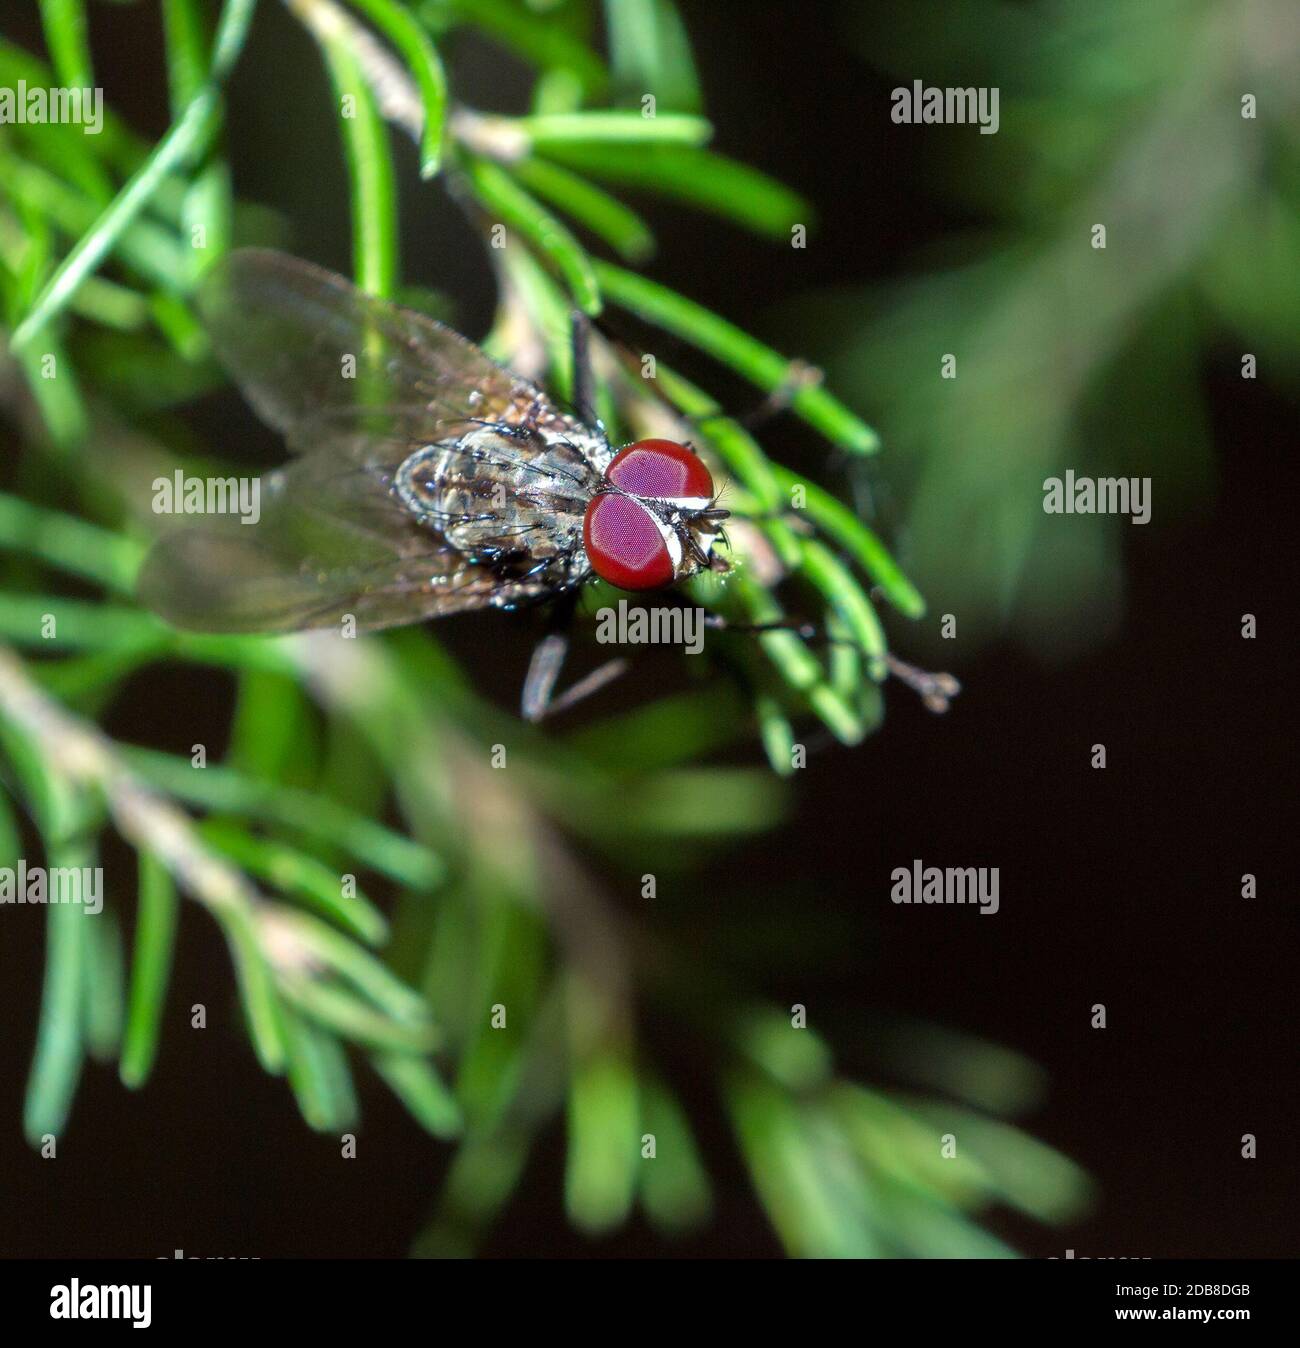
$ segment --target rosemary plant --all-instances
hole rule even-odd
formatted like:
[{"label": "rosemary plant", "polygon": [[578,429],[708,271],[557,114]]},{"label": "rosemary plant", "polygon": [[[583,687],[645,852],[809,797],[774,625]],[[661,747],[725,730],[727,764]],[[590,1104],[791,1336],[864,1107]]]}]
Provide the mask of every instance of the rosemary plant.
[{"label": "rosemary plant", "polygon": [[[50,868],[93,868],[109,829],[135,854],[134,896],[116,866],[95,919],[69,904],[49,905],[45,982],[23,1124],[33,1147],[58,1146],[87,1056],[115,1065],[126,1088],[144,1088],[168,1019],[173,944],[184,898],[203,908],[225,936],[251,1047],[265,1071],[283,1076],[310,1128],[342,1134],[358,1116],[353,1070],[368,1066],[455,1156],[415,1250],[441,1254],[473,1250],[507,1204],[538,1133],[559,1115],[568,1120],[564,1200],[571,1222],[594,1234],[619,1226],[637,1205],[666,1233],[708,1221],[710,1173],[678,1091],[639,1045],[638,1015],[661,1005],[692,1028],[762,1202],[787,1249],[796,1256],[1005,1252],[972,1218],[994,1201],[1055,1221],[1079,1202],[1079,1172],[993,1115],[1025,1101],[1035,1079],[1027,1066],[984,1045],[959,1045],[1001,1088],[943,1113],[969,1129],[961,1160],[940,1159],[933,1104],[847,1081],[802,1015],[699,980],[688,949],[599,879],[590,857],[619,861],[653,846],[668,877],[714,846],[766,830],[779,821],[806,724],[855,745],[878,724],[888,648],[878,604],[915,619],[924,604],[879,538],[831,492],[772,461],[749,429],[662,359],[630,370],[612,343],[598,340],[599,408],[614,441],[663,428],[692,439],[728,477],[730,575],[694,581],[694,600],[740,623],[774,626],[789,610],[837,638],[822,649],[788,629],[729,639],[726,675],[565,734],[542,734],[487,702],[426,630],[358,642],[177,633],[135,603],[132,586],[149,535],[123,482],[121,464],[195,462],[197,448],[171,410],[220,381],[191,298],[206,269],[258,225],[233,197],[222,129],[230,77],[250,40],[255,0],[223,0],[213,28],[202,0],[161,0],[172,125],[150,145],[108,108],[98,137],[64,125],[0,125],[0,320],[8,332],[0,391],[20,452],[0,507],[1,856],[17,859],[37,847]],[[846,456],[875,454],[877,435],[803,367],[643,271],[654,236],[619,190],[658,194],[779,242],[811,217],[807,205],[780,184],[714,150],[685,29],[670,0],[607,0],[603,52],[590,4],[527,5],[520,0],[284,0],[318,46],[336,98],[318,116],[337,125],[349,177],[355,283],[376,296],[400,294],[395,155],[415,154],[425,192],[451,191],[480,230],[501,294],[488,351],[564,396],[570,391],[569,314],[622,311],[735,372]],[[238,690],[228,749],[219,763],[113,739],[98,723],[131,677],[164,661],[228,670]],[[94,87],[83,0],[42,0],[43,57],[0,37],[0,86]],[[463,105],[444,57],[461,29],[505,46],[536,71],[533,110],[519,117]],[[719,766],[710,754],[761,741],[769,766]]]}]

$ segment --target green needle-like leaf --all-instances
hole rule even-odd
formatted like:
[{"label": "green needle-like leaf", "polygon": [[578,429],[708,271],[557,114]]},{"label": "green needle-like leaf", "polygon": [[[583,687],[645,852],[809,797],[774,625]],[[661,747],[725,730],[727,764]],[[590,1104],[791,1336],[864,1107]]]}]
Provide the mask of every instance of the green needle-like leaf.
[{"label": "green needle-like leaf", "polygon": [[90,421],[73,367],[61,344],[51,340],[46,342],[44,351],[28,350],[19,352],[19,359],[32,394],[40,408],[44,424],[55,447],[66,452],[71,452],[82,443],[89,429]]},{"label": "green needle-like leaf", "polygon": [[143,1085],[151,1073],[156,1056],[172,962],[179,904],[174,882],[166,867],[150,852],[139,853],[139,894],[125,1036],[119,1067],[120,1078],[127,1087],[135,1089]]},{"label": "green needle-like leaf", "polygon": [[208,74],[208,51],[203,19],[196,0],[162,0],[162,12],[172,113],[174,118],[179,117],[198,94]]},{"label": "green needle-like leaf", "polygon": [[641,1144],[636,1079],[625,1060],[613,1053],[599,1053],[576,1065],[571,1079],[568,1107],[569,1139],[565,1187],[567,1211],[576,1225],[592,1233],[607,1231],[621,1224],[631,1207]]},{"label": "green needle-like leaf", "polygon": [[[864,734],[864,727],[860,716],[846,699],[826,682],[826,672],[800,636],[789,630],[763,631],[758,637],[759,645],[786,682],[805,697],[811,709],[841,742],[851,744],[859,742]],[[772,595],[742,572],[732,577],[729,590],[742,605],[747,622],[759,626],[781,623],[787,619],[780,605]]]},{"label": "green needle-like leaf", "polygon": [[673,198],[739,224],[764,237],[789,243],[796,226],[812,227],[816,215],[810,204],[781,184],[759,172],[715,152],[685,145],[647,144],[631,155],[617,146],[575,141],[548,144],[546,153],[580,174]]},{"label": "green needle-like leaf", "polygon": [[862,1205],[861,1175],[835,1176],[811,1127],[809,1112],[800,1110],[780,1089],[751,1074],[737,1074],[730,1085],[728,1099],[739,1140],[755,1185],[773,1225],[792,1256],[820,1258],[867,1258],[883,1253],[871,1234]]},{"label": "green needle-like leaf", "polygon": [[359,891],[353,897],[343,894],[343,878],[322,863],[283,843],[255,837],[243,829],[223,822],[208,824],[203,834],[215,847],[249,873],[284,892],[292,894],[331,918],[371,946],[380,944],[387,936],[387,924],[383,916]]},{"label": "green needle-like leaf", "polygon": [[[545,344],[550,372],[550,385],[558,396],[568,399],[572,390],[571,306],[558,284],[526,247],[508,245],[503,251],[503,266],[527,313],[530,324],[540,335]],[[489,353],[507,359],[510,349],[502,343],[502,334],[495,330],[486,343]]]},{"label": "green needle-like leaf", "polygon": [[[206,267],[229,251],[233,229],[233,202],[229,168],[224,162],[214,161],[201,172],[184,195],[181,214],[181,226],[186,239],[193,245],[190,249],[193,266],[191,277],[196,282]],[[182,352],[193,359],[193,353],[187,350]]]},{"label": "green needle-like leaf", "polygon": [[11,867],[17,864],[21,844],[18,821],[16,817],[7,792],[7,783],[0,779],[0,867]]},{"label": "green needle-like leaf", "polygon": [[88,1051],[98,1062],[109,1062],[117,1057],[121,1041],[125,998],[125,972],[120,928],[113,913],[105,906],[93,917],[87,911],[87,920],[91,923],[84,973],[86,979],[85,1000],[85,1037]]},{"label": "green needle-like leaf", "polygon": [[305,977],[282,974],[278,983],[286,999],[312,1020],[340,1036],[370,1048],[420,1053],[432,1051],[437,1045],[437,1035],[431,1025],[417,1027],[396,1022],[378,1013],[341,987]]},{"label": "green needle-like leaf", "polygon": [[788,1016],[767,1006],[756,1006],[748,1009],[737,1016],[731,1032],[741,1052],[774,1080],[793,1091],[804,1091],[827,1083],[831,1078],[833,1066],[832,1056],[826,1044],[812,1029],[793,1027]]},{"label": "green needle-like leaf", "polygon": [[433,852],[400,834],[312,792],[251,779],[223,766],[214,764],[197,773],[188,759],[142,749],[128,749],[124,756],[143,779],[190,804],[292,827],[322,843],[333,842],[366,866],[416,891],[429,891],[442,880],[446,869]]},{"label": "green needle-like leaf", "polygon": [[391,1018],[422,1029],[427,1028],[429,1010],[422,996],[407,986],[383,964],[349,938],[318,919],[307,914],[285,911],[277,916],[277,922],[294,936],[303,949],[317,962],[345,979]]},{"label": "green needle-like leaf", "polygon": [[773,465],[772,470],[789,502],[795,489],[801,491],[804,499],[802,508],[824,533],[837,544],[847,550],[893,604],[908,617],[919,618],[926,612],[923,598],[903,573],[879,538],[847,507],[817,485],[779,465]]},{"label": "green needle-like leaf", "polygon": [[682,20],[671,0],[606,0],[605,7],[614,78],[619,102],[637,102],[648,93],[666,108],[697,113],[702,105],[702,96],[689,41]]},{"label": "green needle-like leaf", "polygon": [[353,5],[364,13],[384,34],[403,56],[418,86],[424,111],[424,121],[420,144],[421,178],[432,178],[440,169],[447,102],[447,81],[437,50],[427,33],[405,8],[391,0],[349,0]]},{"label": "green needle-like leaf", "polygon": [[795,738],[793,729],[788,718],[775,698],[768,696],[760,696],[755,701],[755,711],[758,718],[762,742],[770,764],[779,776],[790,776],[794,770],[794,758]]},{"label": "green needle-like leaf", "polygon": [[517,230],[551,262],[564,279],[575,302],[584,312],[596,316],[601,310],[600,293],[591,262],[581,245],[568,229],[514,181],[506,171],[488,160],[466,156],[464,169],[488,211],[497,213],[505,224]]},{"label": "green needle-like leaf", "polygon": [[[533,68],[563,70],[572,74],[589,94],[598,94],[608,85],[608,73],[602,60],[551,11],[537,11],[509,0],[455,0],[453,13],[472,21],[475,27],[504,46]],[[418,0],[417,13],[436,32],[446,24],[450,15],[446,0]]]},{"label": "green needle-like leaf", "polygon": [[[41,166],[11,156],[5,166],[5,188],[8,195],[29,211],[43,217],[58,234],[78,240],[95,227],[103,209],[92,195],[73,187]],[[174,234],[148,219],[134,218],[120,229],[114,248],[123,262],[152,282],[165,287],[179,288],[186,279],[188,259]],[[74,287],[68,302],[80,291]],[[88,272],[83,281],[91,279]]]},{"label": "green needle-like leaf", "polygon": [[52,64],[61,85],[81,89],[91,89],[94,85],[94,81],[88,39],[84,0],[40,0],[40,13]]},{"label": "green needle-like leaf", "polygon": [[392,1053],[376,1053],[371,1060],[376,1071],[404,1104],[419,1124],[435,1137],[446,1140],[459,1136],[463,1127],[461,1112],[455,1098],[426,1059],[412,1054]]},{"label": "green needle-like leaf", "polygon": [[285,1065],[285,1046],[279,1007],[270,971],[267,966],[251,918],[241,911],[233,908],[221,914],[224,930],[231,947],[244,1011],[254,1049],[265,1071],[275,1074],[282,1072]]},{"label": "green needle-like leaf", "polygon": [[511,164],[510,171],[527,189],[567,214],[606,242],[630,262],[644,261],[654,250],[654,239],[647,224],[631,209],[585,179],[554,163],[533,156]]},{"label": "green needle-like leaf", "polygon": [[671,1234],[698,1226],[708,1219],[712,1206],[712,1193],[708,1175],[695,1144],[687,1118],[679,1102],[661,1081],[643,1072],[639,1081],[643,1132],[654,1136],[655,1156],[640,1160],[640,1195],[647,1213],[657,1226]]},{"label": "green needle-like leaf", "polygon": [[[386,128],[373,93],[343,33],[331,29],[318,31],[336,100],[341,134],[349,175],[355,282],[360,289],[382,297],[392,297],[397,282],[397,241],[395,176]],[[344,113],[345,99],[350,105],[350,116]]]},{"label": "green needle-like leaf", "polygon": [[566,114],[543,114],[510,119],[508,124],[515,133],[523,135],[534,148],[548,152],[558,146],[574,144],[659,144],[702,145],[711,138],[713,129],[707,119],[689,114],[668,113],[652,116],[616,110],[592,110]]},{"label": "green needle-like leaf", "polygon": [[67,304],[84,279],[94,272],[171,172],[196,157],[215,130],[219,101],[218,86],[235,60],[245,38],[255,0],[228,0],[218,27],[213,65],[213,81],[204,86],[116,197],[67,256],[42,291],[29,313],[13,334],[11,345],[16,352],[27,348],[35,337]]},{"label": "green needle-like leaf", "polygon": [[832,608],[867,656],[872,668],[872,677],[879,681],[885,677],[884,657],[887,651],[887,641],[874,607],[848,571],[826,547],[815,540],[803,540],[804,575],[824,594]]},{"label": "green needle-like leaf", "polygon": [[608,299],[715,357],[769,393],[791,390],[791,406],[795,413],[837,445],[863,454],[879,447],[875,433],[842,404],[819,386],[797,386],[799,368],[782,356],[726,320],[669,288],[599,259],[594,264],[600,287]]},{"label": "green needle-like leaf", "polygon": [[784,500],[770,462],[755,439],[735,421],[727,417],[713,398],[660,361],[655,361],[656,386],[662,395],[687,416],[697,422],[700,430],[724,459],[728,467],[754,496],[756,511],[775,512],[783,508]]},{"label": "green needle-like leaf", "polygon": [[[57,1136],[64,1128],[79,1079],[85,1051],[84,1012],[87,978],[85,966],[90,956],[91,918],[80,903],[49,902],[46,915],[47,944],[44,982],[35,1051],[24,1104],[24,1134],[31,1145],[39,1147],[45,1134]],[[92,861],[91,855],[77,848],[52,855],[51,868],[79,867]]]},{"label": "green needle-like leaf", "polygon": [[287,1077],[304,1119],[314,1130],[324,1133],[336,1133],[351,1126],[357,1118],[358,1110],[350,1069],[343,1049],[331,1035],[287,1008],[280,1011],[288,1056]]}]

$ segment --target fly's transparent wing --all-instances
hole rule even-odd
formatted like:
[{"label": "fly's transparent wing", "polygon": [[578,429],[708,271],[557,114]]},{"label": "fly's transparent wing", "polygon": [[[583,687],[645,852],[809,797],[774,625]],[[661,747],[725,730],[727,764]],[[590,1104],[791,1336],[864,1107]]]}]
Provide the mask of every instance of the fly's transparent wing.
[{"label": "fly's transparent wing", "polygon": [[378,628],[529,597],[501,572],[472,564],[440,535],[417,522],[365,462],[366,447],[356,445],[358,464],[334,450],[305,457],[262,479],[258,518],[247,525],[235,516],[186,521],[154,545],[137,583],[140,599],[178,627],[211,632],[281,632],[336,625],[350,613],[360,629]]},{"label": "fly's transparent wing", "polygon": [[331,625],[350,613],[360,627],[382,627],[492,604],[505,608],[547,595],[580,577],[581,505],[600,475],[579,446],[601,444],[581,423],[558,410],[536,386],[499,367],[464,337],[426,317],[362,294],[340,277],[279,253],[249,249],[230,255],[205,284],[199,304],[217,353],[258,413],[300,457],[262,481],[261,515],[254,524],[231,518],[188,520],[157,544],[140,576],[140,598],[178,626],[207,631],[285,631]]},{"label": "fly's transparent wing", "polygon": [[477,420],[532,425],[561,435],[581,425],[556,407],[537,386],[503,369],[463,336],[425,316],[362,293],[340,276],[272,250],[251,249],[234,252],[215,268],[200,292],[199,307],[219,358],[263,420],[283,434],[293,452],[308,453],[328,439],[356,432],[384,438],[396,449],[449,438]]}]

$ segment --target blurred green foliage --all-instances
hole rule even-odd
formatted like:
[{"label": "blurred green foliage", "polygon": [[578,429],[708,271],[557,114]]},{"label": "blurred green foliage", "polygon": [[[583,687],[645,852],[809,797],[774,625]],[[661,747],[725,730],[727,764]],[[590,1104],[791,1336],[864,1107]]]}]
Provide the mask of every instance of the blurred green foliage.
[{"label": "blurred green foliage", "polygon": [[[828,293],[801,307],[809,342],[824,342],[827,370],[875,414],[891,452],[891,476],[905,505],[900,533],[910,571],[939,611],[956,614],[964,646],[1009,630],[1034,651],[1061,658],[1114,631],[1122,611],[1127,520],[1094,515],[1048,520],[1042,509],[1044,479],[1064,474],[1150,476],[1157,529],[1204,510],[1216,482],[1202,375],[1213,358],[1237,376],[1244,353],[1257,357],[1259,382],[1295,393],[1300,352],[1300,108],[1294,76],[1300,26],[1291,0],[1107,0],[1016,5],[993,0],[940,0],[924,6],[841,9],[843,29],[868,64],[900,85],[987,86],[1000,92],[1000,128],[990,136],[968,126],[903,129],[927,163],[932,195],[974,223],[916,254],[906,276],[865,293]],[[955,378],[941,377],[941,360],[955,356]],[[1097,223],[1108,231],[1104,250],[1092,246]]]},{"label": "blurred green foliage", "polygon": [[[220,381],[188,299],[199,274],[235,240],[255,240],[266,218],[233,200],[220,129],[225,82],[249,36],[253,5],[163,1],[171,128],[151,146],[108,112],[99,138],[66,126],[0,126],[0,304],[8,334],[0,398],[22,445],[11,492],[0,495],[0,639],[0,680],[0,852],[16,859],[34,832],[49,864],[94,865],[107,824],[133,849],[138,893],[130,947],[118,934],[127,888],[114,867],[104,916],[89,922],[71,905],[49,907],[46,982],[24,1124],[33,1142],[64,1127],[86,1055],[115,1061],[128,1088],[146,1085],[163,1025],[180,894],[202,904],[227,938],[250,1041],[266,1071],[283,1075],[310,1127],[335,1134],[356,1119],[355,1062],[365,1061],[434,1137],[454,1141],[454,1158],[416,1251],[443,1255],[475,1250],[510,1198],[535,1139],[557,1117],[568,1121],[564,1204],[577,1227],[596,1234],[621,1224],[637,1204],[668,1235],[709,1220],[710,1170],[674,1085],[639,1046],[638,1018],[660,1000],[688,1025],[776,1231],[793,1255],[1005,1253],[971,1218],[995,1201],[1056,1221],[1078,1206],[1084,1184],[1074,1167],[980,1111],[1010,1112],[1031,1094],[1031,1069],[1005,1054],[967,1107],[906,1099],[844,1081],[817,1032],[701,970],[691,951],[594,877],[579,847],[619,865],[638,845],[653,845],[664,884],[719,844],[770,828],[784,811],[784,787],[769,771],[699,762],[757,730],[777,773],[790,772],[797,717],[818,718],[839,740],[856,743],[878,722],[886,642],[874,598],[915,619],[923,602],[880,541],[845,504],[776,464],[707,394],[659,362],[653,393],[606,348],[600,401],[613,437],[693,421],[692,439],[730,474],[733,574],[694,583],[698,602],[757,623],[780,620],[784,581],[839,640],[820,654],[788,630],[722,644],[733,674],[554,739],[489,705],[425,630],[363,642],[194,636],[175,632],[133,604],[132,585],[149,529],[134,483],[211,460],[173,409]],[[318,43],[344,117],[336,117],[349,173],[357,283],[391,297],[400,280],[391,123],[412,138],[423,177],[441,177],[485,234],[505,223],[509,245],[491,250],[502,298],[489,350],[563,392],[569,385],[568,313],[617,305],[706,353],[772,394],[792,379],[791,362],[686,297],[597,255],[584,237],[635,263],[654,248],[649,228],[610,187],[658,191],[777,239],[809,212],[786,188],[712,151],[685,27],[670,0],[608,0],[608,60],[596,46],[593,5],[502,0],[286,0]],[[238,691],[226,757],[212,764],[112,740],[95,725],[135,673],[164,660],[226,669]],[[515,119],[461,106],[440,52],[462,27],[507,46],[537,71],[532,112]],[[0,84],[93,84],[82,3],[46,0],[44,59],[0,38]],[[875,450],[876,434],[816,382],[793,389],[792,413],[852,456]],[[959,1099],[967,1089],[958,1070],[921,1083]],[[961,1164],[940,1160],[941,1133],[962,1131]],[[990,1078],[1014,1083],[990,1100]]]}]

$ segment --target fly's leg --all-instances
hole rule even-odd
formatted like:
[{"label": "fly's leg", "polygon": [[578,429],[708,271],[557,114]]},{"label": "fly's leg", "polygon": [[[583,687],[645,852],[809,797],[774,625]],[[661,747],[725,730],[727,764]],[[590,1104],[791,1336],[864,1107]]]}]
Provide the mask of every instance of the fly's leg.
[{"label": "fly's leg", "polygon": [[[803,389],[821,384],[824,377],[822,369],[800,359],[788,361],[782,381],[756,406],[746,413],[734,415],[723,410],[699,415],[684,413],[655,387],[655,394],[677,419],[689,425],[704,428],[712,421],[730,421],[752,431],[758,429],[788,408]],[[635,350],[619,336],[604,318],[595,318],[595,325],[613,346],[618,357],[629,371],[641,377],[640,361],[646,353]],[[589,325],[592,321],[581,315],[575,315]]]},{"label": "fly's leg", "polygon": [[[710,629],[750,635],[759,635],[769,632],[786,631],[794,633],[806,641],[814,641],[821,635],[814,624],[805,622],[779,621],[751,624],[734,623],[718,614],[706,613],[704,620],[704,626]],[[854,644],[844,639],[826,636],[827,643]]]},{"label": "fly's leg", "polygon": [[[961,691],[961,683],[947,672],[929,672],[903,661],[887,651],[885,661],[889,674],[916,691],[927,709],[936,714],[946,712],[951,702]],[[823,636],[812,623],[776,622],[756,624],[734,624],[719,615],[707,614],[704,620],[705,626],[712,629],[753,634],[777,631],[792,631],[806,641],[811,641]],[[824,639],[831,644],[855,644],[844,639],[826,635]]]},{"label": "fly's leg", "polygon": [[783,380],[764,400],[741,419],[741,424],[751,430],[759,428],[789,408],[798,394],[805,388],[818,386],[824,379],[821,369],[799,359],[789,361]]},{"label": "fly's leg", "polygon": [[521,716],[532,724],[563,712],[600,690],[626,671],[628,663],[623,657],[616,658],[592,671],[556,697],[555,690],[570,644],[569,631],[577,600],[577,590],[557,600],[550,623],[551,629],[534,650],[526,677],[521,699]]},{"label": "fly's leg", "polygon": [[621,676],[629,669],[629,663],[625,658],[616,657],[595,669],[572,685],[548,704],[542,715],[547,716],[556,715],[565,711],[596,693]]},{"label": "fly's leg", "polygon": [[750,431],[757,431],[788,409],[798,394],[805,388],[821,384],[824,374],[819,368],[801,360],[790,360],[781,383],[766,396],[763,401],[746,413],[734,415],[721,412],[688,419],[701,426],[715,420],[730,420]]},{"label": "fly's leg", "polygon": [[917,692],[927,709],[938,714],[947,711],[951,701],[961,690],[961,683],[953,676],[945,672],[932,673],[904,662],[891,654],[887,654],[886,659],[890,674]]},{"label": "fly's leg", "polygon": [[521,697],[521,716],[528,722],[538,722],[547,714],[568,648],[569,640],[567,633],[550,633],[538,643],[532,654]]},{"label": "fly's leg", "polygon": [[627,670],[629,662],[621,657],[610,660],[580,679],[557,697],[553,694],[569,645],[568,633],[553,632],[545,637],[534,650],[523,690],[521,713],[526,722],[536,723],[567,710],[602,689]]}]

